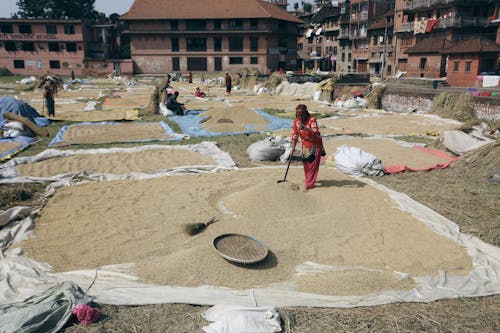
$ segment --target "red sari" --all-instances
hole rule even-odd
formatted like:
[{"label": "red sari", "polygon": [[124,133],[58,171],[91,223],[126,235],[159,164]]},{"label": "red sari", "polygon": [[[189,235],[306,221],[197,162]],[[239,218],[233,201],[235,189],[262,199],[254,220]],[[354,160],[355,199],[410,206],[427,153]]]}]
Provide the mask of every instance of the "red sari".
[{"label": "red sari", "polygon": [[320,163],[323,147],[321,135],[318,129],[317,120],[313,117],[309,115],[309,119],[303,125],[310,128],[310,130],[299,130],[297,124],[301,121],[296,117],[293,123],[292,143],[296,143],[300,137],[302,145],[302,151],[315,149],[315,156],[314,160],[309,162],[303,160],[303,166],[305,178],[305,188],[308,189],[313,188],[319,172]]}]

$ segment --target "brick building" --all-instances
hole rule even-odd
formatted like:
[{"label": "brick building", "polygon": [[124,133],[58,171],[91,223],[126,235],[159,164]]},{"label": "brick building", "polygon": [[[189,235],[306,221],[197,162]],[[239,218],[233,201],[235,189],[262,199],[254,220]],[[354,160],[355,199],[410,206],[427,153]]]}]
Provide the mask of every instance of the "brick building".
[{"label": "brick building", "polygon": [[[498,18],[498,12],[499,6],[498,1],[478,0],[471,0],[467,1],[459,0],[396,0],[395,9],[395,20],[394,31],[396,35],[396,63],[397,70],[406,71],[409,76],[426,77],[433,78],[447,76],[446,59],[441,59],[440,48],[444,47],[445,40],[450,43],[455,43],[465,39],[480,37],[486,38],[494,41],[497,37],[498,31],[498,23],[494,23],[494,18]],[[439,45],[434,45],[432,56],[423,57],[421,52],[416,54],[414,47],[424,42],[423,50],[432,44],[424,41],[431,38],[433,41],[441,41]],[[437,63],[442,68],[436,69]],[[411,47],[413,51],[407,52]]]},{"label": "brick building", "polygon": [[36,75],[50,73],[68,75],[71,66],[76,74],[81,74],[84,68],[84,62],[85,54],[84,47],[83,24],[81,20],[49,20],[27,19],[0,19],[0,67],[7,68],[10,72],[18,74],[31,74]]},{"label": "brick building", "polygon": [[448,64],[447,81],[450,85],[466,87],[475,87],[477,76],[482,73],[491,73],[496,74],[499,69],[500,44],[485,38],[472,38],[458,42],[451,46],[441,51],[441,54],[448,57]]},{"label": "brick building", "polygon": [[130,37],[131,58],[134,64],[134,73],[167,73],[173,71],[214,71],[237,72],[244,68],[255,69],[264,73],[282,68],[288,70],[296,70],[297,44],[297,35],[298,25],[304,23],[302,20],[271,3],[258,0],[220,0],[216,2],[188,0],[181,1],[165,0],[161,1],[135,0],[129,12],[120,18],[128,24],[128,30],[123,33]]},{"label": "brick building", "polygon": [[408,56],[408,61],[406,69],[408,77],[433,78],[440,78],[446,76],[445,68],[446,68],[446,56],[440,52],[453,44],[445,38],[437,36],[424,39],[414,46],[407,49],[405,52]]},{"label": "brick building", "polygon": [[368,62],[370,75],[378,76],[383,78],[393,74],[395,55],[395,39],[393,35],[394,19],[394,10],[391,10],[386,13],[378,20],[368,26],[369,48],[369,58]]}]

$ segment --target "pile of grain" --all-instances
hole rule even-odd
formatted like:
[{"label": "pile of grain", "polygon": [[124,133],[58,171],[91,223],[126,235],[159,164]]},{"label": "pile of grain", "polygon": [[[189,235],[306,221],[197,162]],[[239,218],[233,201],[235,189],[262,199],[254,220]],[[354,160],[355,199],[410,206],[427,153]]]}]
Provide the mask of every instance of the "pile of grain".
[{"label": "pile of grain", "polygon": [[67,131],[63,134],[63,141],[55,144],[54,146],[63,146],[75,144],[94,144],[120,142],[135,142],[145,140],[163,140],[171,138],[172,136],[166,133],[164,128],[158,123],[122,123],[120,124],[98,125],[88,125],[70,126]]},{"label": "pile of grain", "polygon": [[431,132],[441,132],[454,129],[460,125],[447,121],[415,114],[393,114],[389,115],[362,117],[355,117],[340,119],[323,119],[319,122],[327,127],[321,130],[322,134],[357,133],[388,135],[408,135],[425,134]]},{"label": "pile of grain", "polygon": [[150,172],[164,170],[168,168],[190,165],[212,165],[216,164],[212,158],[198,153],[183,149],[152,149],[146,151],[126,153],[93,154],[77,155],[53,158],[33,163],[25,164],[21,164],[16,167],[16,173],[20,176],[43,177],[49,177],[61,174],[70,173],[81,171],[89,171],[101,173],[122,174],[133,172]]},{"label": "pile of grain", "polygon": [[452,165],[453,169],[458,171],[463,175],[470,176],[473,172],[474,177],[483,178],[488,178],[500,171],[500,141],[498,140],[468,153],[461,159]]},{"label": "pile of grain", "polygon": [[[283,169],[245,170],[212,174],[202,174],[168,177],[139,181],[119,181],[90,183],[60,189],[45,206],[36,222],[35,237],[21,244],[27,256],[52,265],[58,271],[76,270],[120,263],[136,263],[135,273],[145,280],[156,283],[183,286],[213,285],[240,288],[275,285],[281,283],[300,291],[311,291],[322,294],[369,293],[387,289],[387,283],[397,289],[411,288],[412,281],[394,279],[393,271],[405,272],[417,277],[437,273],[442,270],[452,274],[467,274],[471,268],[471,259],[463,248],[451,240],[433,233],[429,228],[395,206],[389,196],[371,187],[329,169],[322,169],[319,176],[320,186],[306,193],[299,190],[297,185],[303,182],[302,168],[290,169],[288,182],[277,184],[275,180],[283,178]],[[251,235],[263,241],[271,251],[268,259],[258,266],[242,267],[228,263],[213,250],[211,243],[216,236],[224,233],[237,233]],[[310,261],[329,266],[352,268],[350,274],[340,271],[299,277],[296,273],[297,266]],[[183,224],[199,221],[207,221],[213,215],[219,220],[194,238],[183,233]],[[361,275],[356,274],[356,267],[367,268]]]},{"label": "pile of grain", "polygon": [[359,148],[374,155],[381,160],[384,167],[394,164],[400,164],[405,165],[411,168],[422,168],[441,163],[445,163],[449,160],[424,152],[420,151],[414,148],[402,146],[390,139],[346,138],[339,137],[341,138],[324,139],[324,144],[328,155],[334,155],[337,148],[344,144],[353,147]]},{"label": "pile of grain", "polygon": [[228,106],[224,107],[219,107],[211,109],[203,114],[203,117],[209,118],[204,124],[205,129],[212,132],[243,132],[248,131],[248,126],[256,130],[261,130],[265,129],[265,125],[269,123],[269,121],[250,109],[240,106]]}]

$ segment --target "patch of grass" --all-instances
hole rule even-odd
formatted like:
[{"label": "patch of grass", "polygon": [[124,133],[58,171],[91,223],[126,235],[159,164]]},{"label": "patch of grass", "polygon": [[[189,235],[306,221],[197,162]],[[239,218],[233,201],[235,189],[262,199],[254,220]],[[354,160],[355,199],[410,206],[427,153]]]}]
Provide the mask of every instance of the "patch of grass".
[{"label": "patch of grass", "polygon": [[39,204],[41,196],[45,192],[46,183],[24,183],[20,184],[2,184],[0,187],[0,206],[2,210],[5,210],[17,206],[35,206]]},{"label": "patch of grass", "polygon": [[412,135],[409,135],[405,136],[400,136],[394,137],[394,139],[411,143],[415,143],[430,144],[434,142],[434,139],[427,136],[420,136]]}]

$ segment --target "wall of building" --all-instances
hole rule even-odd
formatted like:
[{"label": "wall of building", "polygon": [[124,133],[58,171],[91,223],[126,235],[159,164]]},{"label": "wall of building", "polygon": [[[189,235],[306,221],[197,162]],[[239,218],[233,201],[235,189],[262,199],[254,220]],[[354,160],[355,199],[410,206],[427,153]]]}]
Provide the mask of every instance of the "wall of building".
[{"label": "wall of building", "polygon": [[[410,54],[408,57],[408,61],[407,76],[410,77],[436,78],[440,78],[441,58],[442,58],[440,54]],[[420,69],[421,58],[426,58],[426,64],[424,69]]]},{"label": "wall of building", "polygon": [[83,71],[84,75],[110,75],[115,69],[117,75],[133,75],[133,62],[130,60],[124,60],[120,59],[116,60],[112,59],[87,59],[85,62],[85,66]]},{"label": "wall of building", "polygon": [[[69,75],[70,68],[72,67],[76,74],[81,74],[83,69],[84,49],[82,29],[82,24],[74,22],[66,23],[74,26],[74,34],[66,34],[64,29],[65,23],[62,22],[33,20],[34,21],[22,20],[11,20],[13,21],[1,20],[0,24],[12,24],[13,28],[13,33],[0,33],[0,67],[6,68],[13,73],[23,75],[38,75],[49,73],[64,75]],[[19,24],[27,24],[31,26],[31,33],[21,33],[19,30]],[[58,33],[47,33],[46,24],[55,24]],[[27,51],[23,50],[23,45],[29,45],[32,43],[34,47],[32,51]],[[53,51],[49,49],[49,44],[59,46],[59,51]],[[15,45],[15,50],[10,51],[6,49]],[[74,51],[68,51],[68,47],[74,47]]]},{"label": "wall of building", "polygon": [[[477,76],[479,73],[479,55],[462,56],[464,55],[450,55],[448,59],[447,77],[447,81],[450,85],[454,86],[467,87],[475,87],[477,82]],[[471,62],[470,71],[466,72],[466,62]],[[454,64],[456,62],[458,62],[458,70],[455,71]]]}]

